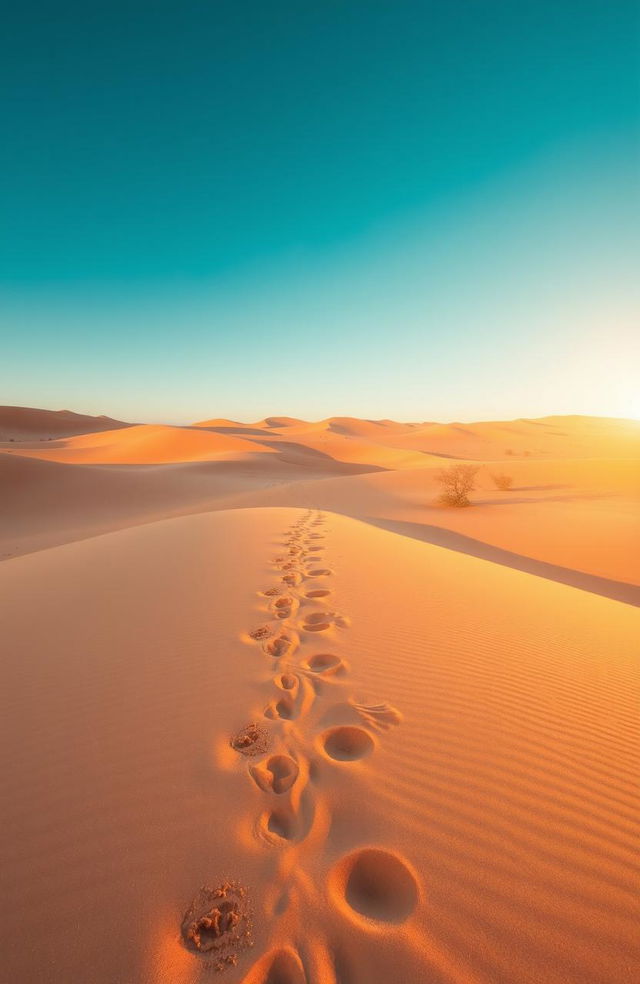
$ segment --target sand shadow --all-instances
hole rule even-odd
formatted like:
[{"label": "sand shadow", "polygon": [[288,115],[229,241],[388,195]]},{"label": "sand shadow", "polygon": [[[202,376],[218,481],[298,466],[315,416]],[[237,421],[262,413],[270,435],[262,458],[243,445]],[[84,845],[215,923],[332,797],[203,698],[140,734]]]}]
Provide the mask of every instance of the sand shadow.
[{"label": "sand shadow", "polygon": [[534,559],[434,525],[367,517],[365,521],[374,526],[409,537],[515,569],[634,606],[640,607],[640,587],[626,582],[617,581]]}]

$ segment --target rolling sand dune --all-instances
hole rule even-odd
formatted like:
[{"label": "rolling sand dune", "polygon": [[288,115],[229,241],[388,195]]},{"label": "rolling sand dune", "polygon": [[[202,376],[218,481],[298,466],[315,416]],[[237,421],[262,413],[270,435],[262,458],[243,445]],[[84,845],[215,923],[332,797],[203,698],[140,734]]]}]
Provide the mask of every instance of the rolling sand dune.
[{"label": "rolling sand dune", "polygon": [[140,425],[118,430],[87,434],[48,444],[43,449],[39,446],[15,449],[22,455],[69,463],[88,464],[154,464],[214,460],[222,456],[256,453],[260,451],[269,451],[268,447],[247,441],[240,437],[194,428],[181,428],[158,425]]},{"label": "rolling sand dune", "polygon": [[[7,644],[3,680],[3,974],[6,981],[168,984],[198,984],[218,979],[234,984],[510,984],[620,984],[638,977],[638,666],[639,612],[629,605],[326,511],[254,507],[163,520],[14,558],[0,566],[0,633]],[[80,467],[23,459],[10,464],[75,471]],[[326,485],[363,480],[333,477]]]},{"label": "rolling sand dune", "polygon": [[[0,558],[170,516],[219,508],[267,506],[319,506],[410,536],[629,601],[640,602],[640,425],[632,421],[577,417],[562,417],[473,424],[409,424],[338,417],[312,423],[285,417],[271,417],[251,425],[218,418],[187,427],[137,425],[40,442],[31,435],[18,441],[0,443]],[[473,461],[479,468],[473,509],[453,510],[438,506],[437,470],[456,461]],[[491,475],[503,472],[513,476],[513,487],[506,492],[497,489]],[[17,409],[14,416],[36,413]]]},{"label": "rolling sand dune", "polygon": [[0,406],[0,442],[6,442],[22,440],[43,440],[129,427],[129,424],[104,416],[92,416],[75,413],[67,410],[55,411],[22,407]]}]

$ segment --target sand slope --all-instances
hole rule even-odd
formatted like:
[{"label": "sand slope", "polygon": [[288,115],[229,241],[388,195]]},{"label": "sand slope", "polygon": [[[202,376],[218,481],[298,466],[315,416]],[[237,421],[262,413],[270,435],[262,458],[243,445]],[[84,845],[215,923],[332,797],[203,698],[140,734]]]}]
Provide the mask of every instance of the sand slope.
[{"label": "sand slope", "polygon": [[[4,899],[1,926],[4,976],[9,981],[168,984],[224,980],[232,984],[422,984],[426,982],[615,984],[636,979],[640,965],[637,930],[638,610],[610,600],[341,516],[289,508],[244,508],[158,522],[10,560],[0,567],[0,631],[6,646],[2,711]],[[241,899],[239,941],[225,929],[209,957],[193,951],[180,933],[185,910],[203,884],[216,888],[230,879],[246,888],[252,923],[248,948]],[[269,746],[248,757],[230,746],[229,739],[253,721],[264,731]],[[212,965],[230,957],[219,979]]]},{"label": "sand slope", "polygon": [[[284,505],[322,507],[424,540],[584,587],[588,585],[609,597],[640,601],[640,423],[587,417],[562,417],[468,424],[401,423],[336,417],[312,423],[286,417],[271,417],[250,425],[219,418],[188,427],[149,425],[123,426],[42,441],[30,434],[13,442],[0,442],[0,558],[168,516],[218,508]],[[438,470],[459,461],[472,461],[478,469],[472,509],[454,510],[438,506]],[[513,488],[505,492],[495,487],[495,474],[510,474]],[[18,416],[40,412],[14,408]]]},{"label": "sand slope", "polygon": [[31,440],[43,440],[129,427],[129,424],[104,416],[93,416],[80,414],[67,410],[54,411],[41,409],[9,406],[0,406],[0,442]]}]

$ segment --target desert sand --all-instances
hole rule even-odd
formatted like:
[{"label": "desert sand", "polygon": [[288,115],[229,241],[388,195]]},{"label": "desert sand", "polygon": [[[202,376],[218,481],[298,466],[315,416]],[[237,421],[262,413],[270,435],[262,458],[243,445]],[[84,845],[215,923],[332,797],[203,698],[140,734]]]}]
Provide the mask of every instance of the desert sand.
[{"label": "desert sand", "polygon": [[[317,423],[276,416],[249,425],[217,418],[186,427],[135,424],[68,413],[2,407],[0,414],[0,635],[3,645],[3,980],[33,984],[203,984],[214,979],[234,984],[628,984],[640,978],[638,838],[640,571],[640,424],[630,421],[577,417],[450,425],[332,418]],[[437,470],[453,462],[474,462],[480,469],[470,509],[448,509],[438,503]],[[492,474],[512,475],[511,490],[496,489]]]}]

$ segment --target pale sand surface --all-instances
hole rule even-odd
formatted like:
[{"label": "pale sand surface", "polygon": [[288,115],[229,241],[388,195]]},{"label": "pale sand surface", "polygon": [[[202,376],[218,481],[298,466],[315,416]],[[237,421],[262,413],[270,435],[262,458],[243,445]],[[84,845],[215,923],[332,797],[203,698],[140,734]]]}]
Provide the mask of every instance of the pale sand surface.
[{"label": "pale sand surface", "polygon": [[[638,671],[639,612],[628,605],[337,515],[290,508],[244,508],[156,522],[15,558],[0,566],[1,634],[6,644],[3,679],[3,974],[7,981],[169,984],[225,980],[232,984],[363,984],[439,982],[581,984],[620,984],[638,977]],[[215,888],[227,878],[246,886],[253,921],[252,946],[230,951],[238,962],[219,975],[181,940],[180,927],[187,906],[203,884]],[[251,759],[230,748],[229,737],[254,720],[268,732],[269,748]],[[270,654],[282,634],[291,644],[280,658]],[[262,643],[248,634],[264,625],[274,634]],[[284,606],[264,592],[275,586],[286,591]]]},{"label": "pale sand surface", "polygon": [[[640,448],[638,423],[582,417],[441,426],[334,418],[314,423],[276,416],[250,425],[218,419],[187,427],[134,425],[72,413],[0,408],[0,635],[2,646],[3,859],[2,976],[12,984],[199,984],[216,979],[241,984],[626,984],[640,979],[638,879]],[[213,890],[228,882],[223,899],[237,925],[224,927],[208,957],[181,932],[187,908],[204,884]],[[436,471],[453,460],[482,464],[471,509],[451,510],[437,505]],[[231,738],[254,723],[254,757],[230,747]],[[497,471],[513,475],[513,489],[501,493],[490,478]]]}]

